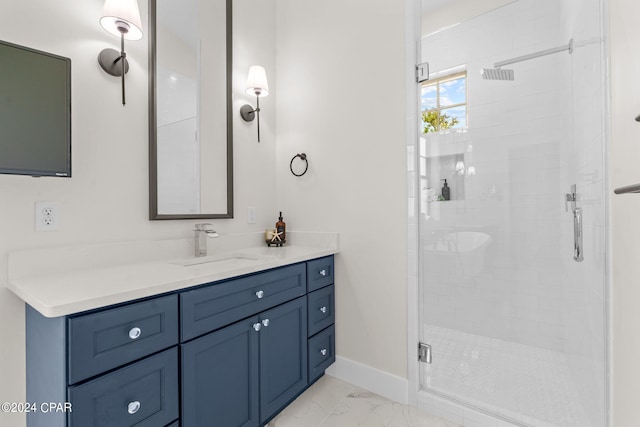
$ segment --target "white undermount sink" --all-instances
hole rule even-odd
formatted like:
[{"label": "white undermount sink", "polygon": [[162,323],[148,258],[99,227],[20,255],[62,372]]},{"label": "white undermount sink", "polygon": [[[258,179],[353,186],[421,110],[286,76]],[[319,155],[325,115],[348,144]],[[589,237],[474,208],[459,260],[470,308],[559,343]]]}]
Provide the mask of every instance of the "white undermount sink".
[{"label": "white undermount sink", "polygon": [[257,261],[262,260],[264,257],[258,255],[254,255],[241,253],[230,253],[226,254],[222,254],[202,257],[198,257],[176,260],[170,262],[171,264],[180,265],[185,267],[223,262],[223,261],[230,262]]}]

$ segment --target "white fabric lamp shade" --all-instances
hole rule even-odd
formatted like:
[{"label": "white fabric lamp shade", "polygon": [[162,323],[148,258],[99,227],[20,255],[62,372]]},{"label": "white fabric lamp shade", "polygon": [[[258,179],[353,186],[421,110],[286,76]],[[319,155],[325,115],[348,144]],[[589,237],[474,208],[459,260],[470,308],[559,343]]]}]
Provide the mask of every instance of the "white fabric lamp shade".
[{"label": "white fabric lamp shade", "polygon": [[261,66],[250,66],[249,73],[246,86],[246,93],[250,95],[254,95],[263,97],[269,95],[269,89],[265,69]]},{"label": "white fabric lamp shade", "polygon": [[122,33],[118,30],[117,21],[124,22],[129,25],[129,31],[123,35],[126,40],[140,40],[143,36],[142,27],[137,0],[105,0],[104,8],[100,22],[101,26],[107,31],[115,36],[120,37]]}]

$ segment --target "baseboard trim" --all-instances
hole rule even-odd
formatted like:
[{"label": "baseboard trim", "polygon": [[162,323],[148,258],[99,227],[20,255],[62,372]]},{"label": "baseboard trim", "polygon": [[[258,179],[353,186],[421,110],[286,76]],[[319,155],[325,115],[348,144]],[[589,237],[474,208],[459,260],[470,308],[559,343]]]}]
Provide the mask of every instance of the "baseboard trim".
[{"label": "baseboard trim", "polygon": [[326,370],[326,374],[387,398],[394,401],[404,404],[408,404],[408,380],[378,369],[354,361],[337,355],[335,363]]}]

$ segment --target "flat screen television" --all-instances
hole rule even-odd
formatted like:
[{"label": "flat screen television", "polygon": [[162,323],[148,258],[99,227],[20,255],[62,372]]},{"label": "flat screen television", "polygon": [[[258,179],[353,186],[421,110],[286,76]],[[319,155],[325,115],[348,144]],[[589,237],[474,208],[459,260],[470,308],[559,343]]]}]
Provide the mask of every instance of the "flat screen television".
[{"label": "flat screen television", "polygon": [[68,58],[2,41],[0,41],[0,173],[39,176],[71,177],[71,62]]}]

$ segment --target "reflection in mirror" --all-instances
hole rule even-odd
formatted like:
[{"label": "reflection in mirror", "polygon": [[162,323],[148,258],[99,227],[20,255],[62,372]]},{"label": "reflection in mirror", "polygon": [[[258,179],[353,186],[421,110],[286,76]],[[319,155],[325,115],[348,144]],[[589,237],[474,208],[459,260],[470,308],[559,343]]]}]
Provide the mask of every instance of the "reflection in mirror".
[{"label": "reflection in mirror", "polygon": [[232,218],[233,214],[231,76],[232,63],[231,52],[231,0],[150,0],[150,219]]}]

